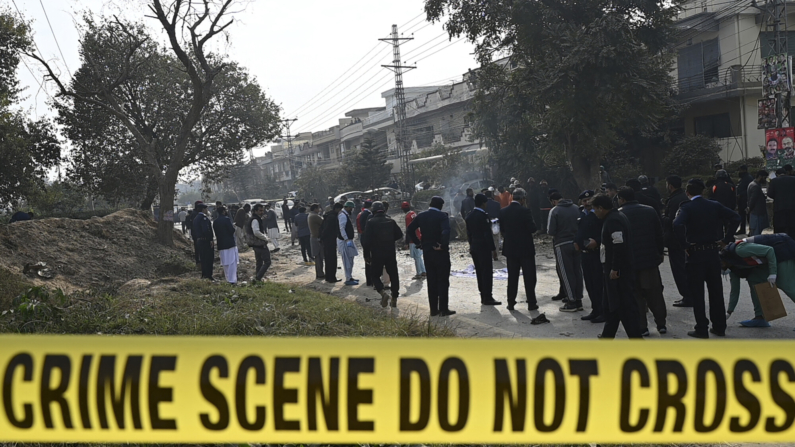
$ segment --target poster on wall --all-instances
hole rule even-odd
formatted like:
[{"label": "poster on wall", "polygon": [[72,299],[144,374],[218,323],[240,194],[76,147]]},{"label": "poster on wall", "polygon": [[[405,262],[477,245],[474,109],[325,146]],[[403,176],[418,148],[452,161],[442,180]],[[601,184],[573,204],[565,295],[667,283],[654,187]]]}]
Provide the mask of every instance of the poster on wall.
[{"label": "poster on wall", "polygon": [[767,57],[763,62],[763,92],[765,96],[771,96],[780,93],[785,93],[791,91],[791,81],[790,58],[785,54],[780,54]]},{"label": "poster on wall", "polygon": [[771,129],[766,130],[766,142],[764,155],[766,162],[766,167],[768,171],[774,171],[788,164],[795,164],[795,128],[791,127],[787,128]]},{"label": "poster on wall", "polygon": [[768,129],[776,127],[777,122],[776,107],[776,98],[767,98],[765,99],[758,100],[758,129]]}]

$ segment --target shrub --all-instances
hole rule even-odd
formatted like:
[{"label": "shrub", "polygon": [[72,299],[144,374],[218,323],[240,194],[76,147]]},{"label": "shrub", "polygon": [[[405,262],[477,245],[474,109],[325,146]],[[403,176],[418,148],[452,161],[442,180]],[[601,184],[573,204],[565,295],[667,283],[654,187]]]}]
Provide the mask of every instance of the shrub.
[{"label": "shrub", "polygon": [[693,136],[689,136],[683,139],[669,150],[662,163],[664,172],[666,176],[675,174],[684,178],[699,172],[708,172],[713,169],[715,162],[719,160],[719,153],[721,149],[715,140],[702,135],[697,135]]}]

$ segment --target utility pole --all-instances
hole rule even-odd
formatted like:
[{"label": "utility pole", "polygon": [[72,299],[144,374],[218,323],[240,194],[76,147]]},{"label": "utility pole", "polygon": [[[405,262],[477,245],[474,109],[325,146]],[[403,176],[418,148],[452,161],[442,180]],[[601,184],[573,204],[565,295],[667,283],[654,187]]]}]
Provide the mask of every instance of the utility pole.
[{"label": "utility pole", "polygon": [[[769,55],[777,56],[782,54],[786,58],[784,63],[789,67],[788,49],[787,40],[787,15],[786,0],[767,0],[762,8],[765,25],[768,37],[768,45]],[[776,128],[790,127],[791,123],[790,116],[790,104],[791,88],[788,87],[785,92],[777,91],[774,93],[776,101]],[[788,72],[787,83],[791,86],[791,80]]]},{"label": "utility pole", "polygon": [[410,191],[413,186],[413,181],[411,168],[409,164],[410,154],[410,149],[407,132],[406,111],[405,96],[402,77],[404,70],[408,71],[417,67],[415,66],[406,66],[401,63],[400,50],[400,44],[414,39],[411,37],[400,37],[398,33],[398,26],[393,23],[391,37],[378,40],[389,43],[393,46],[393,61],[392,65],[382,65],[382,67],[392,70],[395,74],[395,133],[396,139],[397,155],[400,161],[400,169],[401,175],[404,185],[403,191]]},{"label": "utility pole", "polygon": [[282,135],[282,138],[286,138],[288,146],[287,149],[288,159],[291,178],[294,180],[296,175],[295,172],[295,166],[293,154],[292,137],[290,129],[293,122],[297,121],[297,117],[292,119],[285,119],[281,120],[285,127],[287,131],[287,135]]}]

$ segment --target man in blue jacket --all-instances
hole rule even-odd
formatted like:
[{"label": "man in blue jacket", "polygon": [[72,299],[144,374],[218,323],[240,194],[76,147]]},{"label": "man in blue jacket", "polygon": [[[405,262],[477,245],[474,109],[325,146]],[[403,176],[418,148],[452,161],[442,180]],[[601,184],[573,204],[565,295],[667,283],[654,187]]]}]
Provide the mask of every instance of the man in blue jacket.
[{"label": "man in blue jacket", "polygon": [[[717,202],[701,197],[706,186],[701,179],[695,178],[688,181],[686,191],[689,201],[682,203],[678,214],[673,223],[675,233],[681,244],[687,251],[687,265],[688,293],[692,301],[696,324],[693,331],[687,332],[690,337],[708,339],[710,333],[725,337],[726,319],[719,250],[734,241],[734,235],[740,223],[740,218],[738,214]],[[707,319],[704,292],[705,282],[708,290],[711,317]]]},{"label": "man in blue jacket", "polygon": [[235,238],[235,227],[228,215],[228,211],[225,206],[221,206],[216,209],[218,216],[213,223],[213,227],[217,241],[220,260],[227,282],[233,285],[237,283],[237,266],[239,262],[237,245]]},{"label": "man in blue jacket", "polygon": [[[455,311],[449,309],[448,303],[449,291],[449,279],[451,268],[449,249],[449,239],[450,233],[449,216],[441,210],[445,202],[440,196],[434,196],[431,200],[429,209],[417,215],[408,227],[407,232],[415,244],[422,248],[428,283],[428,294],[431,316],[447,316],[455,314]],[[416,235],[416,229],[420,229],[422,236],[422,242]]]}]

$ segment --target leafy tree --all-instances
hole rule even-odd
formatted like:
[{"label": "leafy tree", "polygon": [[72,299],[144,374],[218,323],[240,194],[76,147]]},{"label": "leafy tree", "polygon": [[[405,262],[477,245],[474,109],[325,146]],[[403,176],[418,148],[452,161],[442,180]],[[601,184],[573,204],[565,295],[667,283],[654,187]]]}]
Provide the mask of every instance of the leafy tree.
[{"label": "leafy tree", "polygon": [[298,190],[298,197],[310,200],[317,200],[318,203],[325,204],[326,198],[335,196],[344,189],[347,189],[347,173],[344,168],[338,168],[331,170],[322,168],[315,166],[310,166],[303,169],[293,185]]},{"label": "leafy tree", "polygon": [[8,11],[0,10],[0,202],[14,202],[28,196],[43,185],[48,170],[58,164],[61,158],[60,146],[51,123],[45,120],[35,121],[30,120],[21,112],[12,108],[18,103],[20,91],[16,74],[21,54],[29,50],[32,44],[29,36],[30,30],[26,24],[18,20]]},{"label": "leafy tree", "polygon": [[386,163],[386,153],[383,146],[376,145],[372,139],[367,138],[363,140],[361,147],[346,156],[343,169],[345,174],[347,186],[353,190],[367,190],[383,186],[389,181],[391,170],[391,165]]},{"label": "leafy tree", "polygon": [[[498,153],[521,155],[545,147],[564,153],[580,189],[599,186],[599,163],[606,150],[621,142],[625,135],[635,132],[653,133],[672,110],[669,97],[671,54],[668,48],[674,28],[673,23],[679,1],[655,0],[597,0],[582,2],[563,0],[524,0],[502,1],[458,0],[426,0],[425,9],[429,20],[438,21],[446,16],[445,27],[451,37],[463,36],[476,44],[476,55],[483,68],[473,75],[478,91],[473,106],[475,133]],[[507,65],[492,61],[500,55],[508,55]]]},{"label": "leafy tree", "polygon": [[86,190],[75,184],[67,181],[56,181],[51,184],[40,187],[31,193],[27,202],[30,209],[40,214],[57,213],[68,213],[81,210],[86,206],[88,197]]},{"label": "leafy tree", "polygon": [[283,189],[273,178],[265,173],[261,166],[254,162],[250,162],[231,167],[223,175],[225,179],[223,182],[224,191],[227,193],[226,200],[240,202],[247,199],[259,198],[264,199],[272,199],[280,196]]},{"label": "leafy tree", "polygon": [[713,139],[703,135],[687,136],[680,141],[669,150],[662,162],[663,168],[666,175],[676,174],[682,176],[714,171],[713,167],[716,162],[720,160],[719,154],[721,150],[721,146]]},{"label": "leafy tree", "polygon": [[[239,162],[244,150],[274,137],[278,132],[278,106],[266,97],[255,81],[237,64],[210,52],[209,47],[233,23],[230,17],[233,0],[204,0],[200,2],[185,0],[148,0],[148,8],[167,36],[170,51],[163,50],[140,23],[129,23],[116,18],[95,20],[87,16],[80,48],[82,63],[71,83],[65,84],[55,74],[47,62],[31,53],[48,70],[48,76],[58,87],[61,105],[58,111],[71,111],[74,115],[62,114],[64,121],[88,123],[100,113],[108,115],[107,127],[127,130],[115,140],[127,143],[119,156],[130,167],[138,167],[134,174],[140,184],[156,188],[162,215],[174,206],[175,186],[180,175],[191,169],[213,178],[219,171],[217,167]],[[173,223],[160,218],[158,225],[158,240],[167,245],[173,244]],[[87,134],[91,146],[101,154],[108,148],[96,143],[96,136],[101,134],[100,129],[94,129]]]}]

